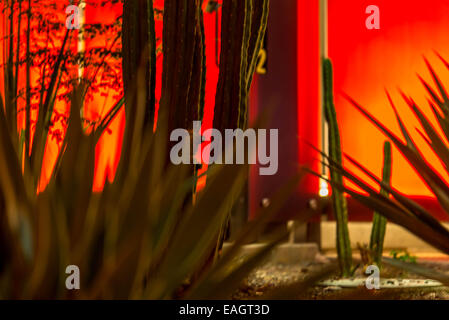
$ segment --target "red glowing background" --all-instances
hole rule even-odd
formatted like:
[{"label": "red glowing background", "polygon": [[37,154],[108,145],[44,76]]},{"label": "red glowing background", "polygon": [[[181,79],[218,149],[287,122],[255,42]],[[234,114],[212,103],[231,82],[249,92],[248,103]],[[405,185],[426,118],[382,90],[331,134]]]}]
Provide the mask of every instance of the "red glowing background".
[{"label": "red glowing background", "polygon": [[[328,37],[329,55],[334,64],[336,106],[341,130],[343,150],[380,175],[382,163],[382,144],[385,139],[382,134],[345,101],[340,92],[346,92],[399,135],[400,131],[385,95],[384,88],[389,90],[418,145],[433,165],[447,178],[441,165],[426,144],[413,129],[419,125],[417,121],[401,100],[397,90],[398,87],[413,97],[432,120],[431,110],[427,108],[426,93],[416,76],[416,72],[429,81],[429,76],[422,58],[426,55],[445,84],[449,81],[449,73],[435,56],[434,49],[444,57],[449,58],[446,30],[449,30],[449,21],[445,15],[449,10],[449,2],[430,0],[423,2],[376,0],[376,2],[360,0],[328,0]],[[298,0],[296,8],[297,26],[296,33],[286,34],[285,43],[289,44],[288,37],[296,37],[290,42],[297,54],[296,68],[297,72],[297,135],[313,142],[320,140],[319,123],[320,119],[316,111],[319,107],[319,37],[318,1]],[[98,144],[97,149],[94,189],[100,191],[106,179],[113,179],[120,155],[120,147],[125,123],[123,109]],[[218,72],[216,61],[217,36],[215,13],[205,13],[207,72],[206,103],[203,130],[212,127],[213,110]],[[393,151],[393,185],[403,192],[426,200],[428,206],[438,209],[430,192],[399,152]],[[97,92],[93,101],[88,102],[84,111],[86,118],[98,118],[105,114],[117,99],[117,92],[110,90],[106,92]],[[104,23],[114,21],[121,15],[121,4],[96,8],[87,4],[85,12],[86,23]],[[45,186],[51,173],[59,146],[54,140],[48,139],[41,188]],[[366,6],[376,4],[380,9],[380,30],[367,30],[365,26]],[[299,145],[295,161],[310,163],[316,156]],[[162,55],[157,62],[158,81],[156,89],[160,96],[160,75],[162,71]],[[98,37],[93,41],[86,42],[86,48],[103,45],[105,39]],[[156,21],[157,36],[161,38],[162,22]],[[163,0],[155,0],[155,7],[163,8]],[[62,103],[55,108],[63,112],[65,107]],[[308,185],[317,192],[317,185]],[[62,12],[61,18],[64,22],[66,15]],[[0,54],[0,64],[5,60]],[[69,48],[76,51],[76,44]],[[0,79],[0,88],[4,80]],[[253,99],[257,104],[259,99]]]},{"label": "red glowing background", "polygon": [[[120,157],[121,145],[125,124],[124,110],[122,108],[97,145],[94,184],[94,190],[101,190],[106,179],[113,179]],[[220,32],[216,28],[216,13],[205,13],[204,17],[206,37],[207,74],[205,115],[203,121],[203,130],[212,127],[216,85],[218,80],[218,70],[216,58],[218,54],[215,49],[219,47],[219,39],[215,36]],[[93,99],[86,102],[83,112],[84,117],[91,120],[102,118],[113,106],[118,99],[119,90],[109,88],[105,90],[99,90],[93,94]],[[86,1],[84,15],[86,24],[108,24],[117,20],[122,15],[122,4],[94,6],[102,1],[97,0],[93,1]],[[44,189],[50,177],[55,163],[56,157],[60,150],[60,144],[56,139],[48,138],[39,189]],[[112,45],[111,39],[101,35],[84,42],[85,50],[101,47],[108,47]],[[160,96],[162,67],[162,54],[159,53],[157,63],[157,79],[156,90],[157,100]],[[69,3],[56,2],[57,6],[58,19],[62,22],[66,20],[65,8]],[[67,114],[67,105],[64,101],[56,102],[55,110],[63,114]],[[156,38],[162,39],[162,23],[161,19],[156,19]],[[32,69],[32,85],[37,85],[38,70]],[[77,41],[72,41],[69,48],[74,54],[78,51]],[[164,0],[154,0],[155,8],[163,9]],[[91,76],[93,69],[88,67],[82,70],[85,77]],[[20,71],[21,79],[18,86],[24,88],[25,73]],[[32,25],[34,34],[39,33],[36,23]],[[19,130],[23,125],[23,117],[19,116]],[[114,45],[121,47],[120,38]],[[5,26],[5,20],[2,15],[1,25]],[[101,69],[97,77],[101,80],[102,74]],[[0,85],[3,89],[3,76],[0,80]],[[61,42],[55,42],[54,47],[60,46]],[[0,61],[3,65],[4,55],[1,55]],[[0,32],[0,36],[3,36],[4,26]],[[120,64],[120,61],[111,61],[111,63]],[[42,8],[33,7],[34,11]],[[78,70],[71,70],[75,75]],[[118,81],[122,82],[120,73]],[[4,53],[5,47],[1,44]],[[22,25],[21,31],[25,30]],[[208,5],[206,0],[204,6]],[[35,115],[31,114],[34,120]],[[201,181],[200,186],[205,182]]]},{"label": "red glowing background", "polygon": [[[343,98],[342,91],[352,97],[401,137],[400,130],[386,96],[385,89],[389,91],[405,123],[423,154],[444,178],[448,178],[441,164],[428,146],[415,129],[420,127],[418,122],[399,95],[398,88],[414,99],[430,119],[435,120],[427,102],[428,95],[416,75],[420,75],[431,84],[432,82],[422,56],[428,59],[444,83],[449,83],[449,72],[435,55],[435,51],[448,59],[449,47],[447,40],[449,1],[429,0],[424,2],[399,0],[392,1],[384,0],[371,1],[359,0],[345,0],[344,5],[338,0],[328,0],[328,34],[329,56],[333,60],[336,107],[342,134],[342,145],[344,152],[354,157],[380,176],[382,169],[382,147],[385,137]],[[393,147],[393,168],[392,185],[406,194],[412,195],[437,211],[441,211],[430,191],[399,152]],[[365,25],[365,20],[369,15],[365,13],[366,7],[373,4],[380,8],[380,30],[368,30]]]}]

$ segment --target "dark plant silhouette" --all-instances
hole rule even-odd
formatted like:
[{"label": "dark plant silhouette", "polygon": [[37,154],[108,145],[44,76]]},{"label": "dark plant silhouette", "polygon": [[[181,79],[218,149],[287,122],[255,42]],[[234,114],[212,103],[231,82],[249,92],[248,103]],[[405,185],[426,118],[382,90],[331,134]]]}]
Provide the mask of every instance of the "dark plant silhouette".
[{"label": "dark plant silhouette", "polygon": [[[449,255],[449,231],[435,218],[433,214],[387,183],[379,179],[365,167],[349,155],[345,155],[347,159],[359,169],[371,180],[378,184],[385,192],[379,193],[360,177],[328,157],[329,165],[369,195],[364,195],[346,187],[339,183],[330,181],[333,187],[344,191],[361,203],[374,210],[389,220],[402,226],[434,247]],[[349,96],[345,96],[349,102],[383,133],[402,154],[433,193],[444,211],[449,214],[449,187],[438,171],[425,159],[409,133],[406,125],[402,120],[389,94],[386,94],[395,114],[405,141],[404,143],[401,139]],[[414,100],[401,92],[403,98],[418,119],[421,125],[418,131],[442,163],[445,170],[448,170],[449,158],[449,148],[446,140],[449,136],[449,98],[444,86],[430,64],[425,60],[430,73],[437,88],[436,92],[423,78],[419,77],[430,96],[429,104],[444,136],[442,137]],[[439,56],[444,65],[449,69],[449,63]]]}]

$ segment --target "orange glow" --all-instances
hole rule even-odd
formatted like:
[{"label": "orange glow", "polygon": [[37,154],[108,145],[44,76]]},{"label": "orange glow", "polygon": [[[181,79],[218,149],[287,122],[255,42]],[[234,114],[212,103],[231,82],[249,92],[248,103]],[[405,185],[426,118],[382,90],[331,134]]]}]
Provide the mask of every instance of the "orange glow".
[{"label": "orange glow", "polygon": [[[102,136],[97,145],[96,150],[95,172],[93,189],[97,191],[101,191],[107,178],[111,181],[114,178],[116,169],[119,161],[123,134],[125,126],[125,110],[122,108],[110,125],[107,132]],[[96,93],[93,101],[86,102],[84,114],[88,119],[99,119],[103,118],[119,99],[117,90],[107,89]],[[85,13],[86,17],[86,23],[90,24],[97,23],[111,23],[117,19],[122,13],[122,6],[120,3],[112,7],[108,6],[95,8],[87,4]],[[90,47],[98,46],[108,47],[110,42],[100,36],[93,41],[86,43],[86,51]],[[85,76],[88,77],[93,70],[85,70]],[[122,81],[121,66],[120,69],[120,81]],[[121,64],[120,60],[113,63]],[[117,39],[121,47],[121,40]],[[98,77],[101,78],[101,71]]]},{"label": "orange glow", "polygon": [[[98,143],[96,150],[95,173],[93,187],[94,191],[101,191],[106,179],[113,180],[120,158],[121,146],[125,124],[125,113],[123,108],[118,114]],[[202,131],[212,127],[215,92],[218,79],[218,68],[215,61],[216,53],[216,42],[215,13],[211,14],[205,12],[204,16],[206,37],[207,73],[205,108]],[[105,89],[100,89],[93,94],[93,99],[86,101],[83,112],[83,117],[91,121],[97,121],[103,118],[119,99],[120,91],[109,88]],[[98,7],[92,6],[96,1],[86,1],[85,13],[85,24],[108,24],[116,21],[122,13],[122,3]],[[57,156],[60,150],[60,143],[50,137],[47,140],[41,177],[38,190],[44,190],[51,176]],[[109,48],[113,41],[105,35],[99,34],[92,40],[84,42],[85,50],[96,48]],[[159,106],[158,102],[161,94],[161,81],[163,56],[159,53],[157,63],[156,92],[156,113]],[[62,101],[56,102],[55,110],[65,116],[68,112],[68,105]],[[109,62],[118,68],[117,77],[122,87],[121,61],[107,58]],[[156,36],[159,45],[161,44],[162,34],[162,23],[161,19],[156,19]],[[64,3],[58,3],[58,20],[64,22],[66,18]],[[40,71],[33,68],[31,74],[32,86],[38,86],[37,79]],[[68,49],[75,54],[77,50],[76,31]],[[89,78],[93,75],[94,70],[88,66],[83,71],[83,76]],[[154,4],[155,8],[163,9],[164,0],[155,0]],[[103,70],[101,68],[93,85],[102,81]],[[20,87],[25,87],[25,73],[21,74]],[[23,126],[24,117],[19,113],[19,129]],[[205,184],[205,177],[199,183],[199,188]],[[114,46],[121,47],[121,39],[119,39]],[[56,48],[61,47],[61,42],[53,43]],[[3,77],[0,77],[0,85],[3,90]],[[22,24],[22,34],[27,26]],[[79,70],[71,70],[75,76]],[[36,118],[35,110],[32,114],[32,119]],[[3,54],[0,58],[0,62],[4,61]],[[33,8],[33,10],[42,10],[42,8]],[[65,133],[62,129],[61,139]],[[206,165],[202,171],[207,170]],[[204,6],[208,5],[206,0]],[[36,24],[33,28],[38,28]]]},{"label": "orange glow", "polygon": [[[445,171],[433,153],[415,129],[421,127],[398,93],[399,88],[412,97],[425,112],[430,119],[434,120],[426,99],[428,95],[416,75],[420,74],[427,81],[433,85],[429,73],[423,60],[423,56],[427,57],[444,83],[449,83],[449,72],[436,57],[433,50],[437,51],[444,57],[449,57],[449,45],[447,39],[449,3],[447,1],[429,0],[424,2],[399,0],[392,1],[379,0],[374,3],[380,8],[380,30],[366,30],[365,19],[369,16],[364,12],[367,6],[373,4],[372,1],[354,0],[346,0],[344,6],[340,0],[329,0],[329,56],[333,60],[335,77],[335,96],[338,119],[342,133],[342,145],[344,152],[354,157],[368,168],[380,176],[382,164],[382,147],[385,137],[350,105],[341,95],[343,91],[352,97],[397,134],[401,136],[400,130],[385,94],[384,88],[390,92],[397,108],[418,146],[423,152],[426,159],[446,178]],[[400,153],[394,147],[393,154],[393,168],[392,185],[408,195],[422,196],[432,196],[432,194]]]}]

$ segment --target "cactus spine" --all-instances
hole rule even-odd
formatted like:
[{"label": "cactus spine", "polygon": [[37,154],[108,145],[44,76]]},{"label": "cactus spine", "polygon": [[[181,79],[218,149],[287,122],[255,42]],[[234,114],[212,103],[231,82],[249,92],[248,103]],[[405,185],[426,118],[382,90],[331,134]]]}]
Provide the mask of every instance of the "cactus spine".
[{"label": "cactus spine", "polygon": [[[346,277],[351,275],[352,271],[352,253],[348,228],[348,216],[346,199],[343,192],[337,188],[332,188],[332,203],[337,225],[337,239],[336,239],[338,258],[342,276]],[[325,115],[329,128],[329,157],[339,165],[342,165],[342,158],[340,137],[333,97],[333,75],[332,64],[329,59],[324,59],[323,64],[324,96],[324,107]],[[338,185],[342,185],[343,181],[342,174],[332,166],[330,168],[330,177],[332,182]]]},{"label": "cactus spine", "polygon": [[[382,257],[384,240],[385,236],[386,230],[387,219],[383,216],[377,212],[374,212],[373,219],[372,229],[370,241],[370,249],[374,263],[380,266]],[[391,181],[391,168],[392,164],[391,149],[391,144],[387,140],[384,144],[383,152],[384,158],[383,163],[383,167],[382,182],[390,187]],[[388,191],[382,186],[381,187],[380,193],[385,196],[389,195]]]}]

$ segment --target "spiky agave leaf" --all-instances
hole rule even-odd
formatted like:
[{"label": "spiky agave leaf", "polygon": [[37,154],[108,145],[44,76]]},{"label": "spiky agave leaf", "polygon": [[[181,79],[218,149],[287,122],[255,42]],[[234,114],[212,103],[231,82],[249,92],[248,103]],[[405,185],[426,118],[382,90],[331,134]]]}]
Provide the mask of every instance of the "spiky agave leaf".
[{"label": "spiky agave leaf", "polygon": [[[402,226],[433,246],[446,253],[449,253],[449,232],[441,223],[422,207],[398,192],[398,191],[379,180],[367,169],[353,160],[363,172],[367,174],[369,178],[376,182],[392,195],[392,199],[386,196],[381,194],[367,183],[349,170],[336,163],[327,156],[327,163],[323,163],[341,172],[343,176],[369,195],[364,195],[349,188],[340,183],[328,181],[334,187],[345,192],[364,205],[378,212],[391,221]],[[310,171],[313,174],[322,178],[321,174]]]},{"label": "spiky agave leaf", "polygon": [[[427,210],[394,188],[381,181],[365,167],[349,156],[346,158],[380,187],[391,194],[391,198],[379,193],[370,186],[361,178],[328,157],[328,166],[338,170],[343,174],[345,178],[352,182],[369,195],[364,195],[354,191],[340,183],[329,182],[335,187],[346,192],[359,202],[381,214],[391,221],[404,227],[428,243],[449,255],[449,231]],[[392,101],[391,97],[386,93],[397,118],[405,143],[379,120],[372,115],[350,97],[346,96],[347,100],[385,135],[389,138],[432,191],[443,209],[449,214],[449,187],[444,179],[440,174],[426,159],[414,142]],[[446,171],[449,158],[449,149],[447,141],[439,134],[429,119],[414,101],[401,92],[402,96],[421,124],[420,134],[429,145],[435,154],[440,160]],[[449,128],[449,101],[447,93],[441,81],[426,59],[425,61],[434,82],[437,87],[437,92],[420,77],[422,83],[433,101],[429,103],[440,127],[447,138],[447,128]]]},{"label": "spiky agave leaf", "polygon": [[[24,190],[31,182],[22,176],[20,161],[16,155],[10,134],[2,131],[7,125],[0,127],[0,157],[6,161],[0,161],[0,199],[1,257],[0,284],[9,284],[0,290],[5,297],[50,298],[170,298],[189,276],[195,273],[216,243],[216,235],[238,192],[244,185],[246,169],[241,166],[220,166],[209,170],[207,188],[199,194],[194,205],[190,200],[190,191],[195,180],[191,175],[192,170],[187,166],[167,166],[168,117],[166,107],[160,111],[157,131],[142,130],[147,106],[140,97],[147,90],[153,91],[155,87],[146,83],[145,72],[141,68],[136,72],[137,82],[127,93],[135,102],[135,112],[126,120],[130,134],[125,138],[122,158],[117,175],[112,182],[107,181],[101,193],[92,193],[95,147],[99,137],[123,105],[122,98],[90,134],[83,130],[79,113],[86,88],[78,88],[72,97],[68,127],[57,167],[47,188],[38,194]],[[235,273],[222,275],[219,282],[209,282],[208,291],[218,291],[220,283],[228,283],[227,291],[243,277],[277,242],[255,256],[248,265],[242,264],[237,268],[231,264],[239,246],[248,240],[247,235],[260,230],[265,218],[260,222],[253,223],[231,251],[218,263],[216,271],[234,269]],[[34,168],[40,168],[46,121],[51,113],[58,86],[63,46],[50,79],[50,86],[41,92],[46,93],[41,105],[43,113],[39,115],[37,137],[32,155]],[[70,292],[65,289],[65,267],[70,264],[79,266],[81,273],[81,291]],[[195,90],[191,91],[194,103],[188,105],[189,110],[201,110],[204,97],[204,84],[195,79]],[[296,185],[296,177],[279,195],[280,203]],[[189,9],[190,15],[199,16],[196,32],[202,32],[201,17],[198,11]],[[28,255],[23,239],[32,238],[32,255]],[[268,211],[271,216],[282,205],[274,200]],[[264,0],[260,20],[266,20],[267,1]],[[263,27],[252,26],[260,32],[253,47],[257,47]],[[241,80],[242,88],[250,82],[245,75]],[[5,212],[13,214],[12,218],[5,224]],[[200,45],[198,34],[196,52],[204,52]],[[211,268],[210,279],[218,279]],[[32,170],[34,177],[40,177],[38,170]],[[183,1],[184,6],[192,7],[189,1]],[[254,59],[255,55],[249,54],[248,60]]]},{"label": "spiky agave leaf", "polygon": [[[199,194],[194,205],[188,200],[194,179],[188,166],[166,166],[167,125],[162,121],[167,119],[163,111],[158,129],[142,136],[134,135],[135,141],[129,140],[132,164],[126,173],[106,185],[101,194],[92,193],[92,187],[96,136],[94,131],[88,135],[83,129],[79,113],[83,89],[79,88],[73,95],[69,120],[60,167],[44,191],[28,199],[26,192],[18,192],[15,197],[23,193],[22,199],[8,198],[5,202],[13,208],[19,203],[27,204],[31,211],[30,231],[33,241],[33,255],[30,261],[25,260],[24,249],[15,238],[8,237],[2,243],[18,262],[14,263],[11,258],[6,258],[5,269],[15,268],[18,275],[10,279],[6,273],[1,273],[0,278],[7,279],[17,292],[6,292],[7,297],[51,298],[171,298],[176,290],[203,264],[209,252],[216,244],[216,235],[232,203],[244,184],[246,169],[242,166],[219,166],[209,169],[206,189]],[[198,285],[210,292],[217,292],[221,283],[227,283],[227,289],[221,292],[231,292],[239,282],[281,239],[272,243],[245,264],[232,265],[239,246],[248,240],[247,235],[260,229],[267,220],[265,213],[261,222],[255,222],[240,239],[233,250],[209,272],[210,278],[221,281],[206,281],[207,285]],[[70,264],[77,265],[81,271],[81,291],[69,294],[65,287],[65,267]],[[280,192],[267,211],[270,216],[274,214],[298,183],[299,174]],[[23,183],[18,159],[10,158],[17,178],[19,185]],[[8,175],[1,175],[0,182],[4,185],[12,181]],[[10,226],[6,225],[3,235],[9,235]],[[24,264],[24,269],[16,268],[19,262]],[[200,291],[196,291],[196,296],[206,297]],[[15,154],[2,151],[1,156]],[[2,186],[2,199],[7,194]],[[235,270],[223,275],[222,270]],[[2,144],[1,149],[9,145]]]},{"label": "spiky agave leaf", "polygon": [[[235,261],[235,257],[238,256],[241,247],[251,241],[255,236],[261,232],[266,225],[281,208],[298,184],[305,172],[302,169],[296,176],[292,177],[288,183],[276,192],[272,199],[272,205],[266,208],[261,208],[257,214],[257,219],[247,224],[239,234],[231,247],[222,255],[213,268],[204,274],[200,279],[199,283],[188,292],[187,298],[192,299],[197,299],[201,297],[208,297],[216,299],[229,297],[232,293],[255,266],[265,259],[268,253],[278,244],[287,238],[288,234],[284,232],[277,234],[267,245],[248,257],[248,260]],[[316,214],[317,210],[303,213],[300,223],[304,223],[308,221],[312,214]],[[221,288],[218,291],[214,288]]]},{"label": "spiky agave leaf", "polygon": [[[29,277],[24,271],[21,276],[25,283],[20,284],[16,297],[40,298],[67,297],[67,291],[59,288],[64,287],[65,267],[70,263],[80,267],[82,278],[81,290],[71,298],[170,298],[188,276],[195,272],[215,243],[215,236],[219,229],[231,203],[245,182],[244,169],[240,166],[224,166],[210,169],[206,189],[200,194],[195,204],[185,205],[194,179],[188,175],[192,171],[186,166],[173,166],[158,172],[151,169],[155,163],[165,164],[165,160],[155,160],[164,157],[165,152],[160,152],[160,146],[166,135],[150,134],[142,144],[148,147],[132,150],[138,153],[139,160],[127,175],[106,185],[101,195],[92,194],[91,187],[94,162],[92,155],[95,145],[93,138],[82,131],[76,99],[74,96],[67,137],[67,148],[64,152],[59,172],[46,189],[37,196],[36,204],[32,206],[35,217],[30,225],[35,244],[33,260],[28,263]],[[268,248],[246,263],[240,266],[221,280],[228,284],[227,293],[260,261],[267,255]],[[284,199],[289,190],[296,187],[297,177],[279,195],[280,200]],[[226,264],[233,262],[232,255],[218,265],[217,271],[232,268]],[[218,283],[208,282],[207,289],[217,293]],[[10,250],[23,252],[13,241],[7,243]],[[281,205],[274,201],[269,211],[271,216]],[[217,203],[216,194],[222,195]],[[268,246],[273,247],[277,242],[273,242]],[[7,266],[11,267],[11,261],[7,261]]]},{"label": "spiky agave leaf", "polygon": [[[422,155],[417,149],[415,145],[404,144],[399,137],[386,127],[384,125],[350,97],[346,96],[349,101],[358,110],[380,130],[384,133],[386,137],[390,139],[393,143],[407,160],[411,164],[422,179],[433,192],[441,205],[446,210],[444,211],[449,212],[449,187],[440,174],[436,170]],[[405,129],[403,132],[406,141],[412,141],[412,139]]]}]

